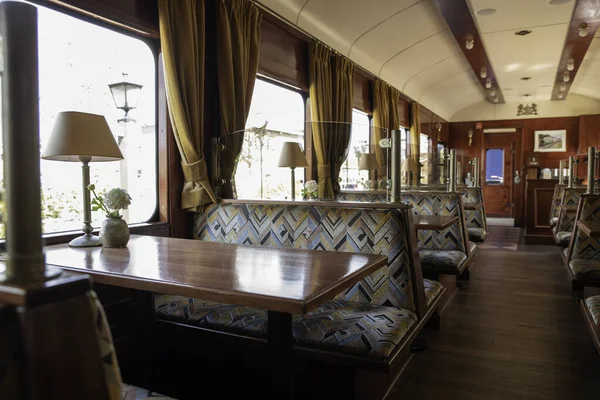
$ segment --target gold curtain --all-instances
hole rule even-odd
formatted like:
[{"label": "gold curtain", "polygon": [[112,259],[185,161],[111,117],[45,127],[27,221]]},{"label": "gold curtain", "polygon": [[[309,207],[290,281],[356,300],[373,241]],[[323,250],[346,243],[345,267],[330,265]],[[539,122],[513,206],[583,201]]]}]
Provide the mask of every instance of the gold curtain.
[{"label": "gold curtain", "polygon": [[182,160],[182,167],[184,178],[181,206],[186,211],[199,211],[203,205],[217,201],[211,186],[208,177],[203,145],[204,103],[205,22],[205,14],[204,1],[188,0],[159,0],[159,19],[161,42],[166,81],[166,90],[171,122]]},{"label": "gold curtain", "polygon": [[260,25],[262,16],[257,6],[252,2],[245,0],[219,0],[217,7],[217,53],[218,85],[220,112],[220,126],[219,135],[226,148],[220,155],[221,175],[226,182],[222,189],[221,196],[225,198],[237,198],[235,187],[234,177],[239,155],[241,151],[244,138],[244,130],[249,111],[257,73],[260,45]]},{"label": "gold curtain", "polygon": [[333,110],[332,66],[331,63],[332,53],[328,48],[321,44],[313,41],[310,46],[309,59],[309,93],[310,97],[313,141],[313,145],[317,159],[318,193],[319,198],[324,199],[334,199],[334,191],[331,176],[332,170],[331,161],[332,135],[330,129],[331,124],[326,123],[332,120]]},{"label": "gold curtain", "polygon": [[395,130],[399,129],[402,120],[401,111],[401,106],[402,100],[400,91],[395,88],[390,87],[390,129]]},{"label": "gold curtain", "polygon": [[390,127],[390,87],[384,82],[378,79],[374,81],[373,92],[373,108],[374,142],[376,158],[380,167],[385,167],[387,164],[386,154],[385,150],[379,146],[379,141],[387,137],[387,133]]},{"label": "gold curtain", "polygon": [[331,120],[337,122],[330,124],[332,137],[330,162],[332,167],[331,177],[334,193],[334,197],[340,191],[339,179],[338,179],[342,165],[348,156],[349,145],[351,140],[352,117],[354,89],[354,75],[355,65],[348,59],[340,55],[334,56],[332,89],[333,95],[332,117]]},{"label": "gold curtain", "polygon": [[416,102],[411,102],[411,121],[409,147],[409,153],[410,157],[415,163],[415,165],[418,165],[420,156],[420,134],[421,130],[420,125],[420,104]]}]

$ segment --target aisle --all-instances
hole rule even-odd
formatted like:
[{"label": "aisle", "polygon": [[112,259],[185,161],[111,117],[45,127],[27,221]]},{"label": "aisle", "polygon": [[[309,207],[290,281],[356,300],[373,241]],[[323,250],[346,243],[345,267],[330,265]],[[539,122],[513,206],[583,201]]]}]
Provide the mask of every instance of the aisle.
[{"label": "aisle", "polygon": [[471,281],[455,298],[442,317],[441,332],[429,331],[425,334],[430,348],[414,356],[403,381],[398,383],[388,400],[420,399],[495,400],[522,399],[527,400],[570,399],[585,400],[600,399],[600,356],[595,352],[578,307],[571,294],[566,272],[561,264],[558,248],[520,245],[513,251],[513,243],[507,243],[507,249],[502,248],[501,237],[513,239],[513,228],[494,226],[488,239],[488,248],[480,249],[476,256],[476,267],[471,276]]}]

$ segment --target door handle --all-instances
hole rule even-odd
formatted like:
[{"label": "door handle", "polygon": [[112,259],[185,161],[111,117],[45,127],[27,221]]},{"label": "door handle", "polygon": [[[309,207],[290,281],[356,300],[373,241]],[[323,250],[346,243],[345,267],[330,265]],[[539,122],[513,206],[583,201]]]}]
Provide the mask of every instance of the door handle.
[{"label": "door handle", "polygon": [[516,184],[520,184],[521,182],[521,178],[518,170],[515,171],[514,183]]}]

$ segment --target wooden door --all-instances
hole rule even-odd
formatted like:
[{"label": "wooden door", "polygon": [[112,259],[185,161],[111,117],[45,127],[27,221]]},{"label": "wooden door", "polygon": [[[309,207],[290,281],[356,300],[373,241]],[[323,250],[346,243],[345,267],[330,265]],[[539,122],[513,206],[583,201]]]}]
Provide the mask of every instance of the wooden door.
[{"label": "wooden door", "polygon": [[515,150],[516,134],[512,132],[510,133],[485,133],[484,138],[482,170],[482,183],[486,214],[493,217],[505,217],[509,218],[513,217],[514,197]]}]

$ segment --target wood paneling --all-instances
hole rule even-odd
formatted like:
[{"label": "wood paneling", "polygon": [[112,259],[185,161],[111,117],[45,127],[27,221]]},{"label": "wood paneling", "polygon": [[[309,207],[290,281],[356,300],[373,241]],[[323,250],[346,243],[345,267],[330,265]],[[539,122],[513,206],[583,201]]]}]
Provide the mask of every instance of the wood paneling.
[{"label": "wood paneling", "polygon": [[354,76],[354,90],[353,107],[369,114],[372,114],[373,110],[372,103],[372,81],[370,77],[360,68],[356,68]]},{"label": "wood paneling", "polygon": [[600,146],[600,115],[583,115],[579,117],[578,149],[577,153],[583,155],[587,155],[587,151],[588,147],[595,147]]},{"label": "wood paneling", "polygon": [[[491,79],[493,87],[496,93],[497,103],[504,103],[504,99],[500,88],[497,84],[496,77],[474,20],[466,0],[435,0],[443,16],[451,30],[459,47],[464,54],[479,82],[482,89],[486,95],[488,101],[493,102],[493,98],[490,94],[490,90],[485,88],[486,79]],[[467,39],[474,39],[473,48],[469,50],[465,45]],[[487,71],[487,78],[481,78],[480,70],[485,67]]]},{"label": "wood paneling", "polygon": [[553,200],[554,189],[559,180],[526,179],[526,189],[525,230],[525,243],[534,244],[555,244],[549,224],[550,210]]},{"label": "wood paneling", "polygon": [[[600,26],[600,9],[598,1],[582,0],[577,0],[572,17],[558,67],[552,92],[551,100],[565,100],[574,81],[580,66],[597,31]],[[582,24],[587,24],[589,31],[587,35],[582,38],[579,34],[579,29]],[[559,99],[560,87],[563,83],[567,88],[563,93],[563,98]],[[563,82],[563,75],[566,71],[569,75],[570,79],[568,83]],[[567,71],[567,65],[572,59],[574,67],[573,71]]]}]

